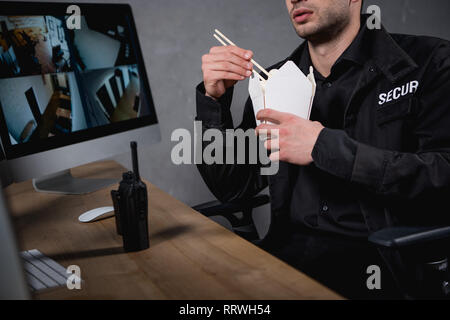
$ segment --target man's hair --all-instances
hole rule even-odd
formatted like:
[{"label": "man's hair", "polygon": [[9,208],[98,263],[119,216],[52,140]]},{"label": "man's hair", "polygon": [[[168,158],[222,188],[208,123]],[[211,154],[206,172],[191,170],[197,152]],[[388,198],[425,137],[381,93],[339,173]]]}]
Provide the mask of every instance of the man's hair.
[{"label": "man's hair", "polygon": [[361,12],[363,12],[364,6],[364,0],[361,0]]}]

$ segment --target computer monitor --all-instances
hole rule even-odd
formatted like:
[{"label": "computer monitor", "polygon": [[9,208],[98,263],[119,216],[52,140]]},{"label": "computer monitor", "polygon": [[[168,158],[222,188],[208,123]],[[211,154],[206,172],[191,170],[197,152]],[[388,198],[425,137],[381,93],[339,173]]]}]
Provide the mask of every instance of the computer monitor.
[{"label": "computer monitor", "polygon": [[72,167],[102,159],[128,151],[130,140],[138,141],[138,145],[160,142],[160,131],[136,30],[130,6],[125,4],[94,4],[72,3],[0,2],[0,135],[5,161],[0,161],[0,172],[4,184],[32,179],[38,191],[70,193],[84,193],[93,191],[115,182],[114,180],[74,179],[68,170]]},{"label": "computer monitor", "polygon": [[29,299],[30,297],[28,286],[26,282],[24,270],[21,259],[19,255],[18,248],[15,236],[8,212],[4,200],[0,187],[0,284],[0,300],[11,299]]}]

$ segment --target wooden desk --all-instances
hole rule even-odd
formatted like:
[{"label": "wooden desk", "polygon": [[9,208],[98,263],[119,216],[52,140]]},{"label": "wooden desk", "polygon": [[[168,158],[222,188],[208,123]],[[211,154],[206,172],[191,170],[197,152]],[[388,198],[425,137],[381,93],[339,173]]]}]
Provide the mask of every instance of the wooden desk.
[{"label": "wooden desk", "polygon": [[[149,215],[150,249],[135,253],[123,253],[121,237],[116,234],[114,218],[87,224],[78,223],[77,217],[86,210],[111,204],[110,191],[115,186],[82,196],[73,196],[36,193],[29,181],[9,186],[4,192],[9,202],[17,230],[21,250],[37,249],[66,267],[75,264],[81,267],[82,289],[69,291],[66,287],[47,290],[36,295],[36,299],[341,299],[338,295],[281,261],[198,213],[146,181],[149,192]],[[78,177],[104,178],[119,177],[125,169],[115,162],[109,161],[96,163],[72,169],[73,174]]]}]

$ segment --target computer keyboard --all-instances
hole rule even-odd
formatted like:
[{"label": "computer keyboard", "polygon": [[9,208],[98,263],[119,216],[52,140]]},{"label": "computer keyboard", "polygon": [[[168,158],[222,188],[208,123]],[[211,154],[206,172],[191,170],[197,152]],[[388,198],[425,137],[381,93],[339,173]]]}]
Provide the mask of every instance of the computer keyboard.
[{"label": "computer keyboard", "polygon": [[63,266],[42,254],[38,249],[29,250],[21,252],[22,260],[23,258],[25,272],[29,286],[32,291],[35,291],[62,286],[66,286],[67,280],[71,274],[68,274]]}]

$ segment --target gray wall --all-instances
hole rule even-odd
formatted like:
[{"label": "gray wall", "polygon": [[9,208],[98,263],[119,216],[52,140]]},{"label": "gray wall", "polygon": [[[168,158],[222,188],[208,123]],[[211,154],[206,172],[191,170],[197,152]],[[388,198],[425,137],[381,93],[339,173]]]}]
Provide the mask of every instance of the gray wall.
[{"label": "gray wall", "polygon": [[[201,56],[208,51],[210,47],[217,44],[212,34],[215,27],[221,30],[239,45],[254,51],[256,60],[266,67],[287,56],[301,41],[294,32],[287,15],[284,1],[264,0],[153,0],[107,1],[95,0],[94,2],[129,2],[132,6],[162,132],[162,143],[140,150],[141,168],[142,175],[161,188],[187,204],[192,205],[214,199],[204,184],[195,166],[174,166],[170,160],[170,151],[174,144],[170,140],[171,132],[177,128],[187,128],[192,132],[195,113],[195,85],[201,81]],[[450,39],[450,25],[449,21],[450,1],[446,0],[425,1],[421,0],[366,0],[367,5],[378,4],[382,10],[382,22],[392,32],[431,35]],[[247,83],[237,86],[232,110],[235,123],[240,121],[243,104],[247,96]],[[130,166],[129,155],[120,155],[114,158],[126,166]],[[267,208],[257,213],[262,216],[267,216]]]}]

